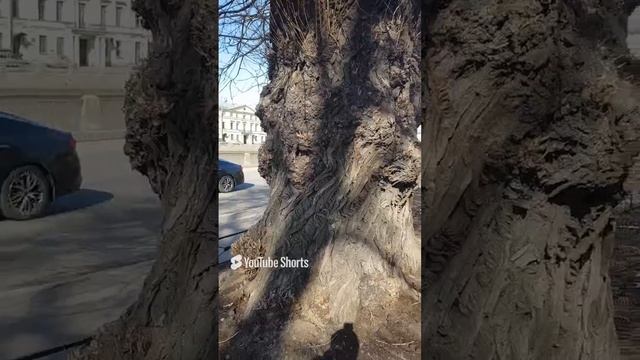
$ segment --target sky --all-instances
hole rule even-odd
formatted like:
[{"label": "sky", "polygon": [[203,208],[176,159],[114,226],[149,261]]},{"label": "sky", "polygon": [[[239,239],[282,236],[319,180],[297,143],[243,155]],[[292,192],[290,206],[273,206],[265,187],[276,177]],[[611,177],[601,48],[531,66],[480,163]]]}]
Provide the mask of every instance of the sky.
[{"label": "sky", "polygon": [[[257,79],[251,78],[251,73],[241,70],[235,82],[229,86],[219,89],[219,103],[222,105],[248,105],[255,108],[259,101],[260,93],[263,87],[257,85],[257,82],[266,83],[266,78]],[[220,65],[221,67],[229,56],[221,53],[219,59]]]},{"label": "sky", "polygon": [[260,89],[255,88],[245,91],[241,91],[237,89],[228,89],[222,90],[219,94],[219,103],[222,105],[248,105],[255,109],[259,101]]},{"label": "sky", "polygon": [[[227,74],[221,74],[219,94],[219,104],[224,105],[248,105],[255,108],[259,101],[260,93],[267,79],[263,76],[256,78],[255,74],[261,74],[266,72],[266,59],[262,59],[261,54],[266,50],[261,44],[256,52],[256,46],[261,42],[253,41],[239,42],[230,36],[241,36],[259,38],[264,35],[266,25],[260,15],[266,9],[261,6],[266,6],[262,0],[255,3],[255,7],[251,7],[247,14],[240,16],[236,14],[231,15],[220,21],[219,34],[230,35],[221,39],[219,43],[219,67],[223,69],[233,56],[239,53],[247,52],[251,55],[246,55],[238,72],[239,62],[235,63],[235,68]],[[239,1],[228,10],[230,11],[243,5],[244,1]],[[228,84],[229,76],[235,79],[232,84]]]}]

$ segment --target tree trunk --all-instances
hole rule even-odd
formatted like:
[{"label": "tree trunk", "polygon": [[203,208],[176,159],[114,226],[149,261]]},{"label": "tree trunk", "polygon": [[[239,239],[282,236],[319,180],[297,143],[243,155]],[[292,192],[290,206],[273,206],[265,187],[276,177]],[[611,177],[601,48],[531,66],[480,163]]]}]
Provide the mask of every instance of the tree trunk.
[{"label": "tree trunk", "polygon": [[88,347],[73,355],[76,359],[214,359],[217,346],[217,316],[215,302],[217,283],[217,249],[216,137],[217,76],[215,72],[217,48],[216,10],[211,0],[188,0],[179,2],[163,0],[136,0],[134,8],[154,35],[149,58],[128,83],[126,103],[127,133],[125,150],[134,168],[147,176],[153,189],[160,197],[164,213],[158,257],[138,299],[119,320],[104,327]]},{"label": "tree trunk", "polygon": [[426,35],[425,145],[423,157],[425,185],[424,206],[425,266],[423,276],[426,295],[423,304],[426,359],[619,359],[614,323],[608,267],[612,255],[614,222],[611,210],[621,198],[623,184],[633,155],[624,150],[629,143],[638,139],[638,91],[619,72],[613,60],[627,52],[625,44],[626,20],[633,7],[620,1],[558,0],[473,1],[453,0],[433,3]]},{"label": "tree trunk", "polygon": [[[412,200],[419,183],[420,157],[416,131],[420,118],[420,3],[412,0],[344,1],[296,1],[272,0],[273,51],[271,55],[269,84],[263,92],[258,114],[268,135],[260,154],[260,173],[269,183],[271,191],[270,201],[263,217],[233,248],[233,253],[251,259],[259,257],[309,259],[309,268],[267,268],[244,270],[242,274],[246,281],[240,297],[228,296],[238,317],[233,327],[221,333],[223,358],[304,359],[325,353],[325,358],[344,358],[360,352],[360,359],[388,359],[398,354],[408,359],[418,359],[420,342],[420,239],[413,226]],[[227,285],[222,282],[220,292],[225,295]],[[341,338],[350,340],[350,344],[341,343]]]}]

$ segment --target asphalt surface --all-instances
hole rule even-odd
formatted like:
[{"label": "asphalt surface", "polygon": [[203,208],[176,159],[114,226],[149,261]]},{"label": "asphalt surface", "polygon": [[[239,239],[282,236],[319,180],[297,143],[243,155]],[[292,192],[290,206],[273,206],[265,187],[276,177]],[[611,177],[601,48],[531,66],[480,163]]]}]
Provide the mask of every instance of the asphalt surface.
[{"label": "asphalt surface", "polygon": [[230,245],[242,235],[237,233],[247,229],[258,221],[264,212],[269,198],[269,189],[265,180],[261,178],[256,168],[244,169],[245,179],[245,183],[237,187],[235,192],[219,194],[219,233],[220,237],[219,244],[219,263],[227,262],[231,256],[229,250]]},{"label": "asphalt surface", "polygon": [[[53,206],[48,216],[24,222],[0,220],[0,341],[0,359],[11,359],[63,344],[73,342],[93,333],[102,324],[116,319],[136,298],[155,256],[161,215],[159,202],[144,177],[130,169],[129,163],[122,150],[123,141],[79,142],[78,150],[83,170],[83,186],[80,192],[59,199]],[[220,195],[220,224],[221,236],[246,229],[258,220],[264,210],[268,197],[268,187],[255,168],[245,170],[246,184],[240,185],[237,191]],[[45,359],[65,358],[63,353]]]}]

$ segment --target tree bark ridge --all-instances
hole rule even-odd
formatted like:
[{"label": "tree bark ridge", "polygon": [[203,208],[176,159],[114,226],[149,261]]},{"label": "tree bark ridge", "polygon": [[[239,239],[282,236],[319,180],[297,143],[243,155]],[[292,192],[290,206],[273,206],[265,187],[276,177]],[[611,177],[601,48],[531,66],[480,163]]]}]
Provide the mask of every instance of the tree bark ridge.
[{"label": "tree bark ridge", "polygon": [[622,79],[613,61],[626,51],[624,40],[627,13],[623,2],[518,0],[506,3],[490,0],[471,2],[439,1],[427,30],[425,117],[426,150],[423,154],[423,175],[425,179],[423,219],[426,262],[423,276],[426,294],[423,302],[425,350],[428,359],[618,359],[608,268],[612,254],[614,222],[612,210],[621,197],[622,185],[632,160],[624,150],[630,142],[638,142],[638,89]]}]

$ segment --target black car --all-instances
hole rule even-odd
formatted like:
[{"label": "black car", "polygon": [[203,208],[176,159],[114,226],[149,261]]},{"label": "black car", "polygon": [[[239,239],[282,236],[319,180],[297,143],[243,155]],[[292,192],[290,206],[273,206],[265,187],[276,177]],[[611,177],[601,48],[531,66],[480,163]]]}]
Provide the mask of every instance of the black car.
[{"label": "black car", "polygon": [[49,206],[56,198],[79,190],[82,181],[80,163],[76,151],[76,141],[71,134],[46,127],[11,114],[0,112],[0,214],[9,219],[22,220],[30,219],[43,215]]},{"label": "black car", "polygon": [[237,185],[244,183],[244,176],[243,169],[241,165],[236,164],[220,159],[218,162],[218,188],[219,192],[225,193],[233,191]]}]

